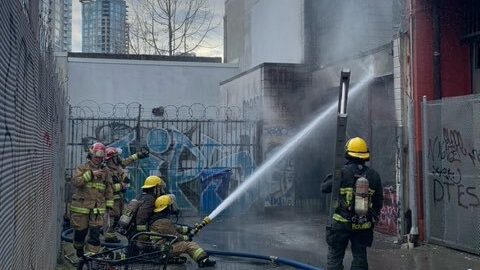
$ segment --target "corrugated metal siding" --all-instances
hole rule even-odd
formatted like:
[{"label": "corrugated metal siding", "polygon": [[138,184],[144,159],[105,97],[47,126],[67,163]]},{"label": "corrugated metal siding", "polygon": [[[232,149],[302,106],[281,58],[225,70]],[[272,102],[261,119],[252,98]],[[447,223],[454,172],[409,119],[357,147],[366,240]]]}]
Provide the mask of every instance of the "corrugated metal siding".
[{"label": "corrugated metal siding", "polygon": [[[38,22],[29,22],[28,14],[37,10],[25,12],[17,0],[0,1],[0,229],[0,269],[54,269],[59,248],[60,227],[63,213],[64,143],[65,106],[64,90],[60,88],[54,72],[53,58],[50,53],[41,50],[39,40],[46,40],[36,35]],[[38,1],[30,1],[30,7],[38,6]]]}]

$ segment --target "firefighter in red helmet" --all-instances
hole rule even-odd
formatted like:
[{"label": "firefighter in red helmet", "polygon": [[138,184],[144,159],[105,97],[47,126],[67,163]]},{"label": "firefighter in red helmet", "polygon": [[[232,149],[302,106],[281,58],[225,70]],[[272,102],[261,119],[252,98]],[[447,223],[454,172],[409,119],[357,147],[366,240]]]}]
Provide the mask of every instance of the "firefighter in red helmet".
[{"label": "firefighter in red helmet", "polygon": [[[113,186],[110,172],[103,166],[106,148],[102,143],[97,142],[90,147],[87,157],[87,162],[77,167],[72,183],[75,188],[70,207],[71,223],[74,230],[73,244],[77,252],[78,258],[84,256],[84,250],[88,253],[98,253],[100,250],[100,235],[104,220],[104,215],[109,207],[110,209],[113,205]],[[89,235],[86,247],[84,248],[86,235]]]}]

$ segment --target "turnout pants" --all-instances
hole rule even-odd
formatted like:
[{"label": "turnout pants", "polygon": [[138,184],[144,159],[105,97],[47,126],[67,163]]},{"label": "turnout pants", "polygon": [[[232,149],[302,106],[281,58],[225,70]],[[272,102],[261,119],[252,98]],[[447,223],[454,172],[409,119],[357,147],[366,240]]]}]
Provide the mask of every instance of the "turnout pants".
[{"label": "turnout pants", "polygon": [[208,256],[207,255],[206,253],[197,243],[193,242],[184,241],[180,241],[175,243],[172,245],[171,255],[175,257],[185,253],[189,255],[193,260],[197,262],[203,259]]},{"label": "turnout pants", "polygon": [[71,213],[71,224],[74,230],[74,248],[78,250],[83,250],[85,243],[85,239],[88,233],[89,235],[85,251],[93,253],[98,253],[100,250],[100,236],[101,228],[103,225],[103,214],[93,214],[92,212],[89,214]]},{"label": "turnout pants", "polygon": [[351,270],[364,270],[368,269],[367,251],[366,249],[371,246],[373,239],[373,229],[359,230],[351,230],[345,229],[327,228],[326,237],[328,246],[327,267],[328,270],[343,270],[343,260],[345,255],[345,251],[350,241],[351,245],[351,250],[353,258],[351,266]]}]

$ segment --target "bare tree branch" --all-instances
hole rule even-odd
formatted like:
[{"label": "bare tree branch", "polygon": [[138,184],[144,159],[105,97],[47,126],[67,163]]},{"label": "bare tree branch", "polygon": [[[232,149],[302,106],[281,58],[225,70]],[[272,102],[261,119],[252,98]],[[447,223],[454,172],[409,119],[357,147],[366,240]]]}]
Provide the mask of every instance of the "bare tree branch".
[{"label": "bare tree branch", "polygon": [[148,53],[173,55],[182,54],[188,54],[193,52],[197,49],[204,46],[210,33],[220,25],[221,21],[214,23],[215,17],[213,11],[209,7],[209,0],[129,0],[133,13],[130,30],[130,51],[135,54]]}]

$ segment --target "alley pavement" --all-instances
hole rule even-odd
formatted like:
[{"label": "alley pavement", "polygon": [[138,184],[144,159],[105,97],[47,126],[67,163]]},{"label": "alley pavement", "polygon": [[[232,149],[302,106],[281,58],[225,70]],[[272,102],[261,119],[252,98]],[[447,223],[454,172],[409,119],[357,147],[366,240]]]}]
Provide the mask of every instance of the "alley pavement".
[{"label": "alley pavement", "polygon": [[[206,249],[244,252],[278,256],[291,259],[321,268],[326,268],[327,248],[325,241],[325,233],[326,217],[317,214],[288,212],[277,212],[273,214],[264,214],[256,216],[245,216],[234,218],[217,218],[199,234],[198,241]],[[373,246],[368,251],[369,269],[386,269],[390,270],[411,269],[439,270],[444,269],[480,269],[480,257],[478,256],[439,246],[427,244],[411,249],[401,249],[399,244],[396,244],[396,237],[376,233]],[[218,257],[218,269],[266,269],[275,267],[268,264],[250,264],[244,260],[237,261],[232,258],[224,258]],[[352,258],[350,250],[348,248],[344,262],[345,269],[349,269]]]},{"label": "alley pavement", "polygon": [[[197,235],[196,240],[204,249],[223,251],[251,253],[262,255],[282,257],[320,268],[326,268],[327,248],[325,241],[325,231],[326,217],[316,214],[292,212],[282,212],[270,213],[266,212],[259,215],[245,215],[237,217],[217,217]],[[446,269],[480,269],[480,257],[475,255],[435,245],[426,244],[412,249],[401,249],[399,244],[395,243],[396,237],[376,233],[373,246],[368,251],[368,257],[370,269],[386,269],[390,270],[411,269],[439,270]],[[277,265],[267,261],[234,257],[212,256],[217,262],[216,266],[208,269],[230,269],[234,270],[261,269],[294,269],[290,267]],[[203,217],[185,214],[180,220],[181,223],[190,224],[201,221]],[[174,265],[169,266],[168,269],[176,270],[185,269],[198,269],[197,264],[190,260],[186,264],[178,266]],[[349,269],[352,258],[350,250],[348,248],[344,262],[345,269]],[[57,269],[74,269],[66,262]]]}]

